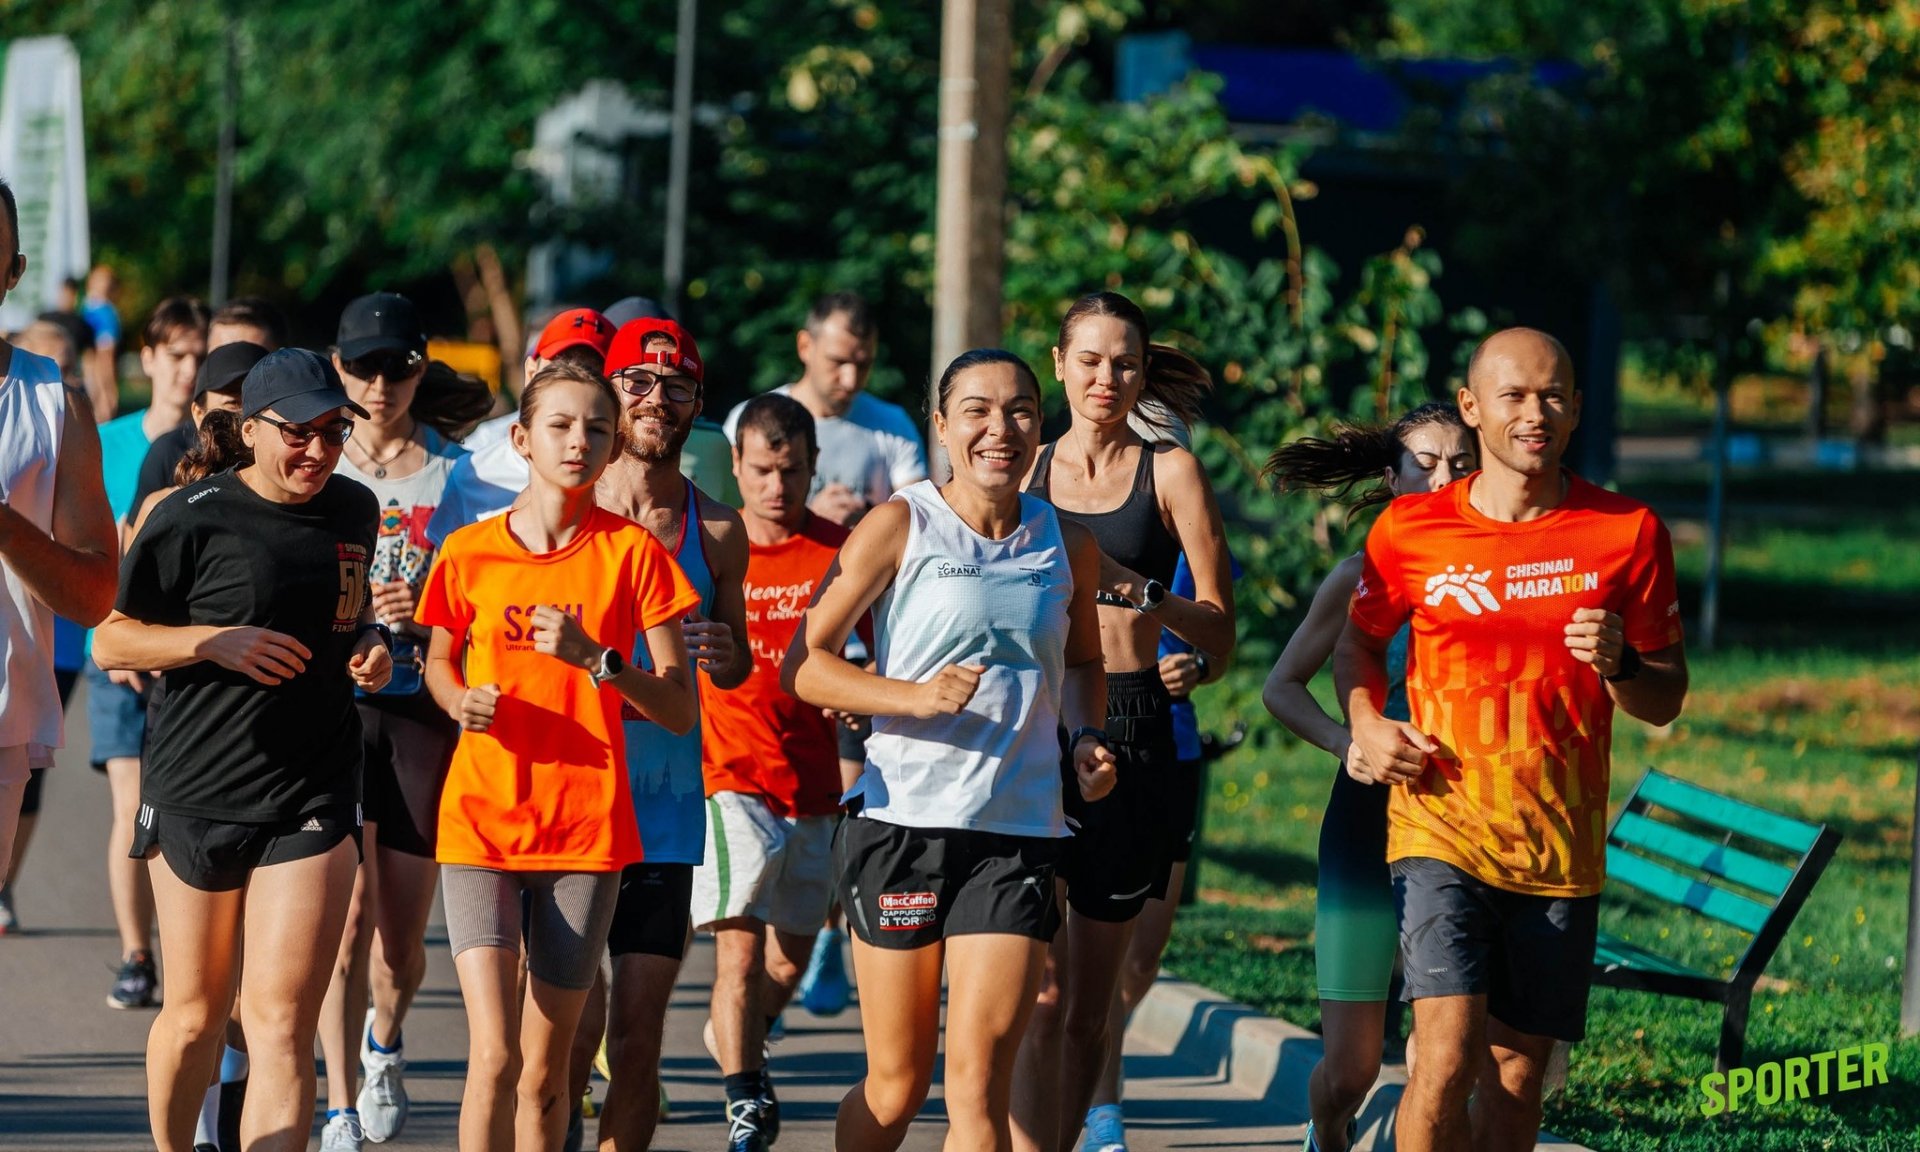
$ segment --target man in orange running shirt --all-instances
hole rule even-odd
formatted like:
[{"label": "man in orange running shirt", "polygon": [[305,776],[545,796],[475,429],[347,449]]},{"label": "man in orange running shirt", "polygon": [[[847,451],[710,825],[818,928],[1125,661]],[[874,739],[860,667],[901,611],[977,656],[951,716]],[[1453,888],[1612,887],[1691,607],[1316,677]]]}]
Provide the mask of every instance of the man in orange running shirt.
[{"label": "man in orange running shirt", "polygon": [[[1336,655],[1336,682],[1351,722],[1356,753],[1348,771],[1369,782],[1392,784],[1388,834],[1407,998],[1413,1003],[1415,1060],[1396,1123],[1399,1149],[1532,1150],[1540,1124],[1542,1081],[1553,1042],[1582,1039],[1604,869],[1611,721],[1615,707],[1656,726],[1676,719],[1688,688],[1669,535],[1650,508],[1584,481],[1561,466],[1581,408],[1570,358],[1557,339],[1519,327],[1494,334],[1475,351],[1457,403],[1479,440],[1482,471],[1439,492],[1402,497],[1383,512],[1370,533],[1363,572]],[[1387,642],[1410,619],[1409,722],[1385,719]]]}]

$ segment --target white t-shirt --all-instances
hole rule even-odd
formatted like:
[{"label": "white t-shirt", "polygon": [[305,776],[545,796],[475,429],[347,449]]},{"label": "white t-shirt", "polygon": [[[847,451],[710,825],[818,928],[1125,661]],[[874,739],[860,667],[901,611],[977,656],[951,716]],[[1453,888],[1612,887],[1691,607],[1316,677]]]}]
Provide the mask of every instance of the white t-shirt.
[{"label": "white t-shirt", "polygon": [[[918,425],[902,407],[879,399],[863,391],[857,394],[844,417],[815,418],[819,460],[809,499],[830,484],[839,483],[863,495],[870,506],[885,502],[895,492],[927,477],[927,463]],[[743,403],[731,410],[723,427],[730,441],[736,440],[736,430]],[[783,385],[773,391],[790,396],[793,385]]]},{"label": "white t-shirt", "polygon": [[[57,366],[51,359],[14,347],[8,372],[0,381],[0,499],[41,531],[52,533],[56,472],[65,428],[66,394]],[[51,762],[51,749],[61,747],[63,724],[53,665],[54,615],[5,562],[0,560],[0,747],[25,746],[28,765],[42,767]]]},{"label": "white t-shirt", "polygon": [[436,549],[454,530],[508,510],[530,481],[530,467],[526,459],[516,452],[510,438],[497,440],[458,459],[452,467],[426,529],[428,539]]}]

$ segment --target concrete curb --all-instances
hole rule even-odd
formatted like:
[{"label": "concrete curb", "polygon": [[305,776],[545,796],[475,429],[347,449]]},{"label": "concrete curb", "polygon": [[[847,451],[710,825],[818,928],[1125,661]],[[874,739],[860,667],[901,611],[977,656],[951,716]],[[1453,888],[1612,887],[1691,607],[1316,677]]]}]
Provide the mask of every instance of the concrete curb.
[{"label": "concrete curb", "polygon": [[[1301,1119],[1308,1115],[1308,1076],[1322,1054],[1321,1037],[1287,1021],[1263,1015],[1208,988],[1163,974],[1134,1012],[1127,1034],[1128,1041],[1171,1053],[1179,1059],[1210,1069],[1240,1092],[1271,1105],[1276,1112]],[[1392,1123],[1406,1077],[1404,1065],[1388,1064],[1359,1114],[1360,1135],[1355,1147],[1363,1152],[1390,1152],[1394,1147]],[[1593,1150],[1542,1132],[1537,1147],[1558,1152],[1589,1152]]]}]

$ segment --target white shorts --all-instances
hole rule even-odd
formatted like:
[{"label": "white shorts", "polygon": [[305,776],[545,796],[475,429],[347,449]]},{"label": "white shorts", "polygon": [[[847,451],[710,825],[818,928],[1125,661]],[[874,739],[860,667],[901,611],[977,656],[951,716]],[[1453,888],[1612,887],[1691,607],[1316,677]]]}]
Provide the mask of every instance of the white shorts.
[{"label": "white shorts", "polygon": [[723,791],[708,797],[705,861],[693,870],[692,923],[703,930],[720,921],[749,915],[785,932],[810,935],[823,926],[833,893],[832,838],[839,816],[785,817],[775,814],[760,795]]}]

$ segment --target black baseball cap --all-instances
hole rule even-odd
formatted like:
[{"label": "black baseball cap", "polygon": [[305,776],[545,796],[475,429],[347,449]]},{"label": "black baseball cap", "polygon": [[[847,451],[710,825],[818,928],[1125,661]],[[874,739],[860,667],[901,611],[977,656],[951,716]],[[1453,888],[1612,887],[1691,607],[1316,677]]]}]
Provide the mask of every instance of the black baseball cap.
[{"label": "black baseball cap", "polygon": [[654,299],[636,295],[621,298],[602,311],[603,316],[617,329],[636,319],[673,319],[672,314]]},{"label": "black baseball cap", "polygon": [[395,293],[379,292],[357,298],[348,304],[340,318],[336,343],[339,356],[344,361],[352,361],[378,351],[398,351],[424,354],[427,342],[414,305],[408,298]]},{"label": "black baseball cap", "polygon": [[287,423],[302,424],[343,408],[362,418],[369,417],[367,411],[349,399],[339,375],[328,359],[308,350],[295,348],[275,351],[258,360],[246,374],[242,394],[243,417],[252,418],[270,407]]},{"label": "black baseball cap", "polygon": [[227,393],[241,389],[244,380],[254,365],[270,354],[270,350],[260,345],[244,341],[235,341],[220,346],[210,351],[198,370],[193,396],[196,400],[209,392]]}]

